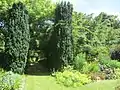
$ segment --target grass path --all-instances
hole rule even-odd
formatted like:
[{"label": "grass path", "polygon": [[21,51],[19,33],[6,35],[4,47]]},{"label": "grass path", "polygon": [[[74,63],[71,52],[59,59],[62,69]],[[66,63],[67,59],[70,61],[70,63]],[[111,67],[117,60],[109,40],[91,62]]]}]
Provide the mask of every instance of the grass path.
[{"label": "grass path", "polygon": [[86,85],[78,88],[74,88],[68,87],[69,88],[59,85],[60,84],[56,84],[55,79],[49,76],[41,76],[29,75],[27,76],[26,77],[26,90],[115,90],[115,86],[119,83],[120,83],[118,80],[112,80],[100,81]]}]

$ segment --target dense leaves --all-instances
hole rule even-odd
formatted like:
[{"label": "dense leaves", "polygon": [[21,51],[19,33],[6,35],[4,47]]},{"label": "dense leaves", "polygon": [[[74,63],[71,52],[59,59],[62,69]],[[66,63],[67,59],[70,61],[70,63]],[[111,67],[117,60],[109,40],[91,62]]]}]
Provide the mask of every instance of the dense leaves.
[{"label": "dense leaves", "polygon": [[[102,51],[105,51],[101,48],[105,47],[105,48],[109,48],[113,45],[119,44],[119,40],[120,30],[119,26],[120,26],[118,17],[113,15],[106,15],[108,14],[101,12],[103,13],[101,13],[97,16],[93,17],[93,15],[88,15],[81,13],[74,12],[73,15],[73,27],[74,31],[73,29],[74,43],[74,50],[75,56],[80,53],[82,52],[86,53],[86,59],[90,60],[88,59],[94,60],[94,58],[97,58],[98,54],[102,53]],[[107,51],[105,52],[108,52],[108,50],[106,49]]]},{"label": "dense leaves", "polygon": [[48,62],[48,66],[51,68],[59,69],[63,66],[65,65],[72,64],[73,58],[73,45],[72,30],[72,24],[71,26],[72,20],[72,13],[73,9],[72,5],[68,2],[69,3],[63,2],[59,3],[61,4],[57,4],[57,7],[55,11],[55,23],[54,30],[52,34],[50,44],[48,50],[49,48],[48,59],[49,59]]},{"label": "dense leaves", "polygon": [[8,66],[9,69],[16,73],[19,73],[20,74],[24,72],[24,69],[26,65],[27,60],[27,56],[29,47],[29,41],[30,39],[28,19],[29,19],[27,11],[24,5],[20,2],[16,4],[13,4],[12,8],[10,9],[9,10],[8,21],[7,26],[8,24],[7,28],[7,32],[5,41],[5,45],[6,59]]}]

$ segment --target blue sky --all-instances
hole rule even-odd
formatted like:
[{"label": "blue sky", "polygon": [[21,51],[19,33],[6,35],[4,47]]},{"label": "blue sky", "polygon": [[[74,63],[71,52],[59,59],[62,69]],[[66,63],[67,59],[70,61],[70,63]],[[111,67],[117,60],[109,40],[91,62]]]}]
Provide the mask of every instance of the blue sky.
[{"label": "blue sky", "polygon": [[74,11],[76,11],[86,13],[88,14],[95,13],[95,15],[97,15],[101,12],[106,12],[107,14],[120,15],[119,11],[120,13],[120,0],[51,0],[55,2],[60,1],[70,1],[74,6]]}]

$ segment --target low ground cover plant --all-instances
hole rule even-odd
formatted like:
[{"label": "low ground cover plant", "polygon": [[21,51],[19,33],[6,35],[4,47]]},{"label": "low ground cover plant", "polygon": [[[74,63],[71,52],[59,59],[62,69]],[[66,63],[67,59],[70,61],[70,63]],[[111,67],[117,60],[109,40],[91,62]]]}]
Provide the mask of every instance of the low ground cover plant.
[{"label": "low ground cover plant", "polygon": [[73,86],[71,87],[77,87],[90,83],[91,81],[90,77],[86,74],[83,74],[76,70],[73,70],[70,66],[69,70],[68,68],[66,68],[61,72],[55,72],[55,78],[57,82],[57,83],[62,84],[65,86],[69,87]]},{"label": "low ground cover plant", "polygon": [[0,78],[0,90],[23,90],[22,87],[23,80],[22,76],[18,74],[14,74],[13,72],[9,71],[10,72],[5,72]]}]

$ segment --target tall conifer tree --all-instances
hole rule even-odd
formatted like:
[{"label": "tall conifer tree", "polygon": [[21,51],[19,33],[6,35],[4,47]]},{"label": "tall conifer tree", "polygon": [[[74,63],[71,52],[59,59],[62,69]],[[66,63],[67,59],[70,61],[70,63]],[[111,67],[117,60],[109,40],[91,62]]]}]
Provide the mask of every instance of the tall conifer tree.
[{"label": "tall conifer tree", "polygon": [[71,64],[72,64],[73,58],[73,46],[72,31],[72,24],[71,26],[72,20],[72,14],[73,8],[72,4],[69,3],[71,2],[65,3],[67,2],[61,2],[59,5],[58,3],[55,11],[55,25],[52,37],[51,36],[51,40],[49,46],[50,46],[49,49],[48,62],[48,66],[51,68],[59,69],[63,66],[65,66]]},{"label": "tall conifer tree", "polygon": [[5,44],[6,60],[7,61],[8,69],[16,73],[22,74],[23,72],[24,74],[24,69],[26,65],[27,58],[29,46],[29,41],[30,37],[29,32],[29,24],[28,20],[29,18],[28,13],[24,5],[20,2],[16,4],[13,4],[12,8],[8,10],[8,22],[7,26],[8,26],[6,37]]}]

